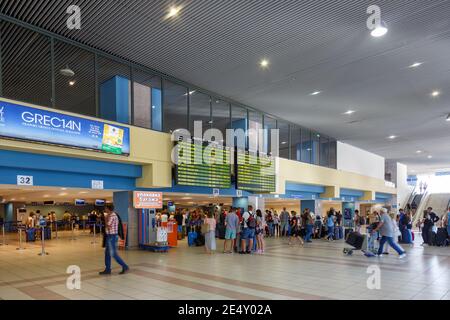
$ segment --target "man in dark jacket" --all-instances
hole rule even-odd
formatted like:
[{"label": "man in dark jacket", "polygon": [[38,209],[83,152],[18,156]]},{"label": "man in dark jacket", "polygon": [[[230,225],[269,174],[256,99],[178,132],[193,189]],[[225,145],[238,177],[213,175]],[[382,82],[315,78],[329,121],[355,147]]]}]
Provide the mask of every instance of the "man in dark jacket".
[{"label": "man in dark jacket", "polygon": [[431,245],[433,245],[433,226],[434,228],[436,222],[440,220],[436,213],[433,212],[431,207],[429,207],[424,213],[422,235],[424,242],[422,246],[426,244]]}]

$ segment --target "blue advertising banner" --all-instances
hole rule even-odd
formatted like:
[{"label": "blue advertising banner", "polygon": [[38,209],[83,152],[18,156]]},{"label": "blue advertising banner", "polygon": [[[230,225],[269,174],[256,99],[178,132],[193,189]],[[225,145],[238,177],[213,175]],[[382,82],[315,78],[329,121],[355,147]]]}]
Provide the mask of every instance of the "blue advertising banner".
[{"label": "blue advertising banner", "polygon": [[121,155],[130,155],[130,137],[129,128],[86,119],[15,104],[0,101],[0,137],[32,141],[92,150]]}]

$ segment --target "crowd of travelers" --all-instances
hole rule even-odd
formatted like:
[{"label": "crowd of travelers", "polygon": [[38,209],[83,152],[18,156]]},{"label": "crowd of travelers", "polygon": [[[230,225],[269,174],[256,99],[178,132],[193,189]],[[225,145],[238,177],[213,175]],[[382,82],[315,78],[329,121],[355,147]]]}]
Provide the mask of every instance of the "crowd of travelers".
[{"label": "crowd of travelers", "polygon": [[[262,211],[249,206],[246,211],[240,208],[223,209],[199,208],[193,210],[179,209],[171,216],[167,211],[163,211],[159,216],[164,214],[177,221],[181,237],[187,237],[190,243],[189,233],[196,233],[196,239],[188,245],[205,246],[205,252],[210,254],[217,251],[216,238],[224,240],[223,253],[228,254],[235,252],[242,254],[265,254],[265,238],[286,238],[290,245],[311,243],[315,239],[323,239],[332,241],[344,239],[347,235],[345,229],[350,229],[361,233],[365,231],[368,235],[368,246],[381,255],[387,254],[386,243],[403,257],[405,253],[398,243],[412,245],[415,238],[412,225],[413,217],[411,211],[400,209],[398,214],[390,215],[385,208],[364,214],[355,209],[350,222],[346,220],[342,213],[332,208],[323,216],[319,213],[315,214],[312,210],[306,209],[301,213],[294,211],[289,211],[284,208],[279,213],[273,209]],[[422,233],[423,245],[436,245],[434,240],[438,231],[439,217],[433,212],[432,208],[428,208],[418,226]],[[448,214],[442,219],[441,223],[449,228],[450,208]]]}]

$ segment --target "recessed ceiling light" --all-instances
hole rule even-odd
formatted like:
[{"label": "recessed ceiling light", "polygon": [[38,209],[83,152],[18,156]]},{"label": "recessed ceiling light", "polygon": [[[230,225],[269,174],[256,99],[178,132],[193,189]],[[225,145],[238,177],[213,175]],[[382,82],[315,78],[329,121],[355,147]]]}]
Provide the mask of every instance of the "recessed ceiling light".
[{"label": "recessed ceiling light", "polygon": [[397,136],[396,135],[392,135],[388,137],[388,139],[393,140],[397,138]]},{"label": "recessed ceiling light", "polygon": [[288,143],[284,141],[280,144],[286,145],[284,144],[286,144]]},{"label": "recessed ceiling light", "polygon": [[67,190],[67,188],[61,188],[61,190]]},{"label": "recessed ceiling light", "polygon": [[61,69],[60,70],[60,74],[67,77],[72,77],[76,74],[75,73],[68,65],[65,68]]},{"label": "recessed ceiling light", "polygon": [[421,150],[417,150],[416,153],[419,154],[423,153],[423,151]]},{"label": "recessed ceiling light", "polygon": [[172,6],[169,10],[167,16],[165,17],[170,18],[178,16],[181,9],[181,7]]},{"label": "recessed ceiling light", "polygon": [[316,91],[312,93],[309,95],[314,96],[319,95],[321,92],[322,91]]},{"label": "recessed ceiling light", "polygon": [[431,94],[432,97],[437,97],[442,93],[440,91],[436,90],[435,92],[434,90]]},{"label": "recessed ceiling light", "polygon": [[270,64],[268,60],[267,59],[263,59],[262,61],[261,59],[260,66],[263,68],[267,68],[269,65]]},{"label": "recessed ceiling light", "polygon": [[371,35],[374,37],[381,37],[387,34],[388,33],[388,29],[386,23],[383,21],[382,20],[379,26],[377,26],[373,31],[372,29]]},{"label": "recessed ceiling light", "polygon": [[342,114],[345,115],[351,115],[357,112],[353,110],[349,110],[344,113]]},{"label": "recessed ceiling light", "polygon": [[430,155],[426,158],[431,159],[434,157],[431,155]]},{"label": "recessed ceiling light", "polygon": [[422,65],[424,63],[420,62],[415,62],[417,63],[413,63],[413,64],[408,67],[410,68],[416,68]]},{"label": "recessed ceiling light", "polygon": [[69,85],[72,86],[74,86],[76,82],[73,80],[71,81],[69,81]]},{"label": "recessed ceiling light", "polygon": [[[191,91],[190,92],[189,90],[189,95],[192,95],[197,91],[195,90]],[[187,96],[188,94],[188,93],[185,93],[184,96]]]}]

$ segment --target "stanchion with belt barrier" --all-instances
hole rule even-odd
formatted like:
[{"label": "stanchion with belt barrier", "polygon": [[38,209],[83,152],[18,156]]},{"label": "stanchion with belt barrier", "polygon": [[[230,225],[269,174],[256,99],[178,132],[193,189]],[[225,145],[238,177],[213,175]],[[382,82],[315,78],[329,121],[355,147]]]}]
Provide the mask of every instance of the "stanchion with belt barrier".
[{"label": "stanchion with belt barrier", "polygon": [[74,235],[74,227],[75,221],[71,221],[71,238],[70,240],[72,241],[77,240]]},{"label": "stanchion with belt barrier", "polygon": [[22,241],[23,243],[22,236],[22,231],[24,228],[24,226],[22,225],[18,225],[19,241],[19,247],[15,249],[21,251],[27,249],[23,247],[22,246]]},{"label": "stanchion with belt barrier", "polygon": [[94,223],[93,226],[93,241],[91,241],[91,244],[96,244],[97,242],[96,232],[96,228],[98,225],[100,229],[102,225],[102,224],[97,225],[97,223]]},{"label": "stanchion with belt barrier", "polygon": [[54,221],[55,227],[56,238],[58,241],[58,221]]},{"label": "stanchion with belt barrier", "polygon": [[5,221],[3,224],[2,222],[2,243],[0,243],[1,246],[5,246],[9,244],[6,243],[5,228],[5,223],[6,225]]},{"label": "stanchion with belt barrier", "polygon": [[37,254],[40,256],[45,256],[50,254],[45,251],[45,226],[43,225],[41,225],[41,253]]}]

